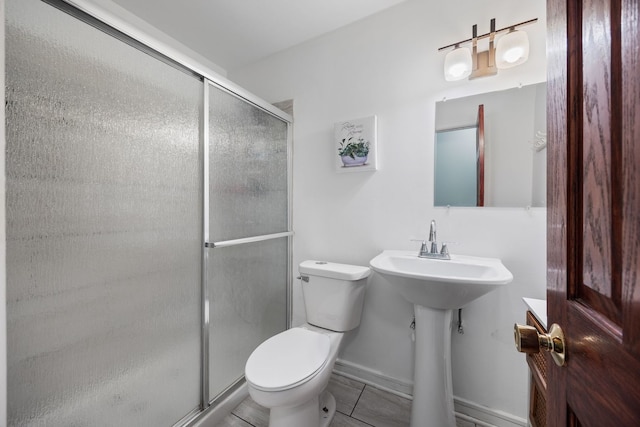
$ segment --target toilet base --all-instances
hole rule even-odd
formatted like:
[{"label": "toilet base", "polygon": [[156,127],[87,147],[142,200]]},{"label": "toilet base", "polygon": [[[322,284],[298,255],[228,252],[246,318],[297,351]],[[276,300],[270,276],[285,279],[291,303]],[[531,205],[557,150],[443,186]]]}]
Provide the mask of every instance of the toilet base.
[{"label": "toilet base", "polygon": [[324,390],[320,397],[320,422],[319,427],[328,427],[334,417],[336,410],[336,402],[334,396],[329,392]]},{"label": "toilet base", "polygon": [[336,401],[332,394],[325,390],[321,393],[320,397],[316,397],[306,402],[294,407],[275,407],[270,409],[269,427],[298,427],[302,426],[315,427],[328,427],[334,417],[336,410]]}]

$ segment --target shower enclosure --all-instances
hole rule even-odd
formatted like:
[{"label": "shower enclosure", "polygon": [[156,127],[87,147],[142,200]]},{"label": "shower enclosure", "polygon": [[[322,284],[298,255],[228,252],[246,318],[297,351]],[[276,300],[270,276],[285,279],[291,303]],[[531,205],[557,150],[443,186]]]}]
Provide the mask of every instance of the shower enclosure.
[{"label": "shower enclosure", "polygon": [[7,273],[8,425],[153,426],[189,424],[241,383],[246,358],[261,341],[287,328],[290,309],[290,207],[291,117],[232,85],[192,70],[61,1],[7,0],[6,4]]}]

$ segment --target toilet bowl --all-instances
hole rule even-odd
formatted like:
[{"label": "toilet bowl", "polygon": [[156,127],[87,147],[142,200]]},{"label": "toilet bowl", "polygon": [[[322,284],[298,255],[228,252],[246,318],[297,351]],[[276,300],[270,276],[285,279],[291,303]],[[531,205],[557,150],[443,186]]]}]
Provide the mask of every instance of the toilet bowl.
[{"label": "toilet bowl", "polygon": [[270,409],[269,427],[327,427],[335,414],[335,399],[325,389],[329,381],[345,331],[356,328],[360,322],[366,279],[370,273],[370,268],[318,261],[305,261],[299,265],[308,323],[301,326],[289,329],[268,339],[254,350],[245,365],[245,375],[250,395],[256,403]]},{"label": "toilet bowl", "polygon": [[[323,410],[329,402],[321,402],[319,398],[321,393],[328,384],[344,333],[325,330],[306,324],[288,330],[267,340],[253,352],[246,364],[245,373],[250,395],[255,402],[270,409],[270,426],[286,427],[323,425],[321,418],[330,420],[333,414]],[[333,408],[335,413],[335,402]]]}]

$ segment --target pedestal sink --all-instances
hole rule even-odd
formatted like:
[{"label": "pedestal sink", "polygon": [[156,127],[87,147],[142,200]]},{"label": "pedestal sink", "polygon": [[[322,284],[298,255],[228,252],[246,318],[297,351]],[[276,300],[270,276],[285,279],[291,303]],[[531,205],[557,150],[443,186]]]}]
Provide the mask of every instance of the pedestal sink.
[{"label": "pedestal sink", "polygon": [[378,273],[407,300],[414,304],[416,333],[413,399],[411,421],[411,427],[455,427],[451,373],[451,329],[452,309],[461,308],[476,299],[512,281],[513,276],[499,259],[470,256],[452,255],[450,260],[419,258],[415,252],[386,250],[370,261],[371,268]]}]

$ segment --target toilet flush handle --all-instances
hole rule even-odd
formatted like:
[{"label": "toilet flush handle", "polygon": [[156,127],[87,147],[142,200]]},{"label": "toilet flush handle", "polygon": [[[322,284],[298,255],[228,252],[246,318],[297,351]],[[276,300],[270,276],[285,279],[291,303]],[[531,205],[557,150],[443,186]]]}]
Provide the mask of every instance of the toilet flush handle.
[{"label": "toilet flush handle", "polygon": [[304,282],[309,282],[309,277],[307,276],[298,276],[297,279],[302,280]]}]

